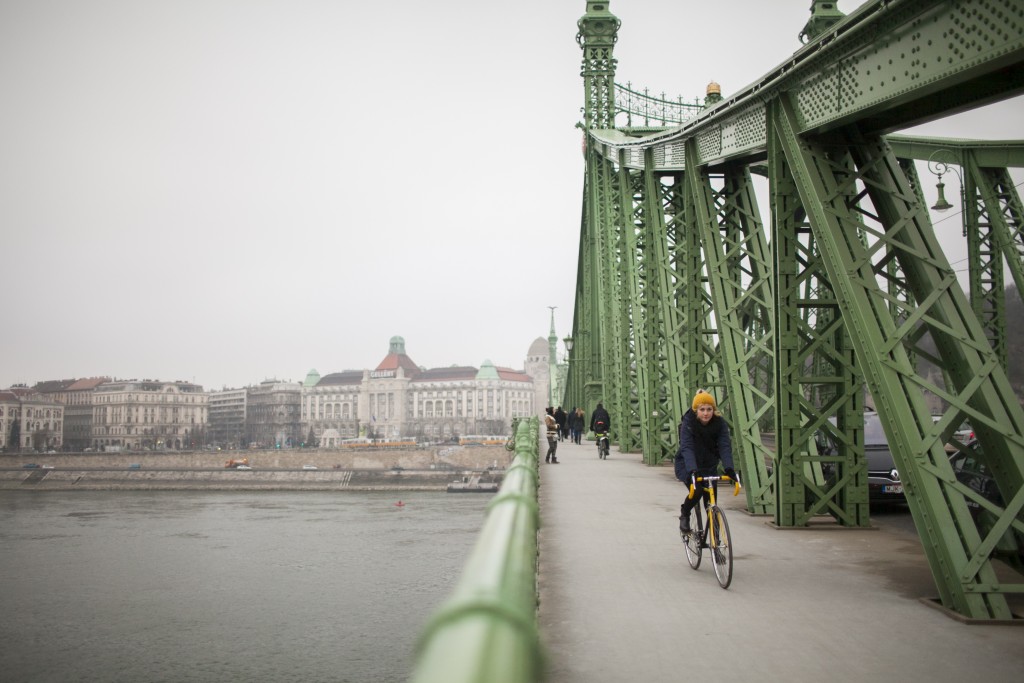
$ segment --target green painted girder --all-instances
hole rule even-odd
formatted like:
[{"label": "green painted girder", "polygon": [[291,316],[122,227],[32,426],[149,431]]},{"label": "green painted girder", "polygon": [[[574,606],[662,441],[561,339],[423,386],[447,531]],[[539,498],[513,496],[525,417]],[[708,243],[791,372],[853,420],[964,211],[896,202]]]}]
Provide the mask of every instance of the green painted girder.
[{"label": "green painted girder", "polygon": [[[656,249],[651,236],[664,234],[664,220],[659,189],[648,173],[633,175],[634,191],[632,201],[634,205],[633,223],[626,228],[628,252],[633,259],[629,268],[631,337],[634,351],[633,366],[635,382],[635,442],[629,445],[639,447],[647,464],[655,464],[666,456],[659,414],[658,394],[660,374],[657,357],[659,331],[656,325],[658,314],[657,302],[659,297],[658,286],[650,271],[655,258]],[[620,164],[620,173],[628,173]]]},{"label": "green painted girder", "polygon": [[[827,146],[798,134],[793,107],[784,99],[779,102],[774,126],[837,296],[864,377],[877,408],[943,604],[970,618],[1011,619],[1004,592],[1022,589],[1019,584],[1001,584],[989,557],[1002,535],[1011,525],[1024,530],[1024,490],[1024,412],[935,239],[926,211],[907,181],[894,154],[881,137],[851,132],[839,142],[832,137]],[[969,513],[964,487],[957,482],[943,447],[943,435],[963,414],[970,418],[1008,505],[994,513],[998,521],[994,530],[982,539]],[[904,324],[897,327],[880,286],[874,257],[893,251],[905,274],[917,306],[907,312]],[[918,375],[904,349],[919,342],[921,323],[933,339],[953,385],[941,388]],[[870,242],[866,247],[858,231],[865,206],[854,212],[848,197],[862,195],[856,185],[862,185],[873,209]],[[934,423],[923,398],[922,388],[944,396],[953,405]],[[849,154],[856,168],[837,160],[837,154]]]},{"label": "green painted girder", "polygon": [[[834,291],[809,223],[779,135],[771,135],[768,156],[772,206],[775,313],[774,325],[775,435],[774,489],[776,498],[775,523],[781,528],[804,527],[818,515],[830,515],[845,527],[869,526],[867,467],[863,449],[863,383]],[[818,439],[826,437],[836,445],[835,452],[818,452]],[[832,469],[836,475],[828,481],[823,474],[823,465]]]},{"label": "green painted girder", "polygon": [[626,148],[633,168],[643,167],[643,148],[655,147],[656,171],[685,169],[684,142],[692,137],[698,139],[696,165],[713,165],[733,160],[764,158],[767,152],[767,107],[775,98],[786,97],[794,110],[798,134],[820,133],[838,129],[855,121],[863,132],[885,133],[931,120],[941,115],[1024,93],[1024,32],[1005,28],[1024,25],[1024,0],[875,0],[868,2],[747,87],[680,127],[633,138],[608,127],[594,126],[588,132],[600,146],[599,153],[617,160],[619,147]]},{"label": "green painted girder", "polygon": [[[619,444],[623,451],[633,451],[635,446],[645,454],[654,449],[648,415],[653,411],[652,398],[653,368],[650,361],[648,321],[651,317],[644,271],[650,260],[646,253],[648,246],[643,238],[646,223],[658,220],[658,213],[650,215],[651,203],[647,196],[648,189],[644,177],[638,174],[635,180],[637,186],[629,200],[634,205],[633,220],[624,230],[625,247],[623,263],[628,287],[630,335],[632,352],[631,375],[636,381],[631,387],[631,416],[629,434],[630,440],[623,439]],[[620,166],[620,174],[630,174]]]},{"label": "green painted girder", "polygon": [[962,201],[963,207],[962,217],[967,235],[969,272],[969,295],[972,308],[981,325],[990,344],[1003,368],[1007,368],[1006,334],[1005,329],[1005,291],[1002,252],[996,241],[995,227],[989,218],[987,207],[980,193],[979,183],[985,183],[988,179],[973,160],[973,155],[968,152],[965,158]]},{"label": "green painted girder", "polygon": [[591,280],[587,288],[593,316],[590,322],[590,333],[586,338],[589,343],[587,386],[588,392],[588,408],[591,413],[598,402],[608,403],[608,392],[613,388],[606,372],[611,366],[611,357],[606,342],[611,323],[608,316],[607,301],[612,294],[606,254],[609,250],[607,225],[612,220],[610,215],[614,213],[612,177],[613,173],[610,163],[603,160],[593,164],[595,180],[591,188],[592,196],[591,202],[595,207],[589,227],[592,231],[591,250],[588,255],[591,260],[590,271]]},{"label": "green painted girder", "polygon": [[[687,191],[684,197],[685,230],[682,241],[678,244],[682,277],[679,303],[684,312],[685,355],[684,390],[686,396],[691,399],[699,389],[705,389],[714,394],[718,402],[726,402],[728,398],[720,381],[722,374],[719,368],[719,358],[717,344],[717,331],[701,247],[701,214],[693,202],[693,196],[689,189],[689,181],[684,174]],[[690,408],[688,400],[684,408]]]},{"label": "green painted girder", "polygon": [[621,452],[632,452],[638,447],[641,439],[642,419],[639,412],[639,397],[635,323],[641,307],[634,306],[639,286],[636,270],[637,259],[636,238],[637,226],[643,224],[643,182],[640,173],[631,172],[620,164],[617,171],[618,211],[614,232],[616,245],[612,257],[612,265],[616,279],[615,312],[616,325],[611,341],[616,349],[615,412],[619,425],[615,433]]},{"label": "green painted girder", "polygon": [[600,324],[603,281],[601,277],[602,229],[602,215],[607,212],[609,203],[606,197],[608,185],[606,177],[611,166],[588,150],[584,199],[585,213],[581,231],[581,256],[577,290],[578,301],[574,326],[574,343],[569,364],[581,369],[579,386],[582,396],[582,405],[589,416],[603,396],[603,364],[601,356],[601,331]]},{"label": "green painted girder", "polygon": [[677,265],[679,261],[676,248],[685,230],[683,202],[684,190],[682,174],[661,175],[645,170],[644,175],[647,208],[642,232],[644,260],[643,264],[645,316],[643,330],[647,351],[646,362],[650,378],[646,399],[650,408],[644,445],[644,462],[653,465],[673,459],[678,448],[677,427],[690,401],[685,394],[685,360],[686,356],[684,320],[677,291],[681,278]]},{"label": "green painted girder", "polygon": [[[771,284],[772,261],[766,233],[761,220],[750,172],[746,167],[732,166],[725,169],[720,216],[724,259],[728,266],[728,282],[735,290],[735,312],[728,322],[733,326],[739,365],[736,373],[730,376],[735,427],[746,443],[745,454],[749,458],[744,470],[744,482],[747,498],[748,511],[757,514],[771,514],[774,509],[773,483],[766,467],[772,457],[761,436],[761,424],[774,418],[775,406],[769,371],[773,364],[774,297]],[[742,409],[734,407],[742,402]]]},{"label": "green painted girder", "polygon": [[961,217],[964,233],[967,238],[970,288],[972,306],[1000,360],[1006,365],[1005,294],[1003,268],[1004,262],[1019,291],[1024,291],[1024,223],[1019,194],[1007,168],[1024,167],[1024,140],[991,141],[887,135],[887,139],[907,173],[909,165],[902,160],[915,159],[960,167],[960,171],[953,170],[961,184],[960,191]]},{"label": "green painted girder", "polygon": [[1024,168],[1024,140],[987,140],[956,138],[943,138],[923,136],[911,136],[899,134],[890,134],[885,137],[896,156],[901,159],[913,159],[926,161],[933,158],[962,165],[963,154],[969,152],[973,154],[974,160],[979,167],[992,168]]},{"label": "green painted girder", "polygon": [[[772,327],[768,308],[771,304],[770,284],[767,276],[768,254],[761,230],[749,177],[745,170],[733,171],[727,183],[723,178],[720,190],[714,189],[710,175],[702,169],[690,169],[686,174],[690,202],[699,228],[717,326],[718,346],[716,354],[722,369],[721,376],[726,392],[719,395],[721,408],[731,426],[735,462],[745,477],[748,510],[758,514],[766,514],[774,508],[766,465],[767,450],[762,441],[758,422],[765,408],[773,405],[768,396],[752,384],[748,364],[751,349],[771,356],[770,348],[746,334],[750,327],[743,319],[753,311],[768,325]],[[759,292],[768,297],[758,301],[748,296]],[[755,275],[743,276],[744,265]],[[748,261],[752,251],[757,257]]]},{"label": "green painted girder", "polygon": [[605,284],[600,323],[605,397],[605,405],[611,415],[615,415],[610,436],[612,442],[621,442],[622,434],[629,429],[629,408],[627,404],[624,376],[628,364],[627,335],[624,306],[624,293],[621,280],[622,270],[622,246],[623,212],[629,210],[621,202],[621,177],[615,169],[610,169],[608,175],[610,182],[609,193],[613,199],[612,210],[607,213],[606,220],[602,225],[604,245],[600,256],[602,278]]},{"label": "green painted girder", "polygon": [[1024,293],[1024,206],[1017,188],[1006,168],[983,167],[979,161],[976,166],[979,176],[976,181],[988,217],[993,230],[995,243],[1001,251],[1018,291]]},{"label": "green painted girder", "polygon": [[[913,308],[913,295],[906,286],[906,280],[898,261],[894,258],[888,258],[885,274],[885,280],[891,302],[890,311],[897,326],[902,325],[905,321],[906,312]],[[923,189],[915,166],[910,159],[899,158],[900,167],[916,197],[918,202],[922,205],[926,205]],[[907,350],[909,361],[917,368],[917,354],[911,349]]]}]

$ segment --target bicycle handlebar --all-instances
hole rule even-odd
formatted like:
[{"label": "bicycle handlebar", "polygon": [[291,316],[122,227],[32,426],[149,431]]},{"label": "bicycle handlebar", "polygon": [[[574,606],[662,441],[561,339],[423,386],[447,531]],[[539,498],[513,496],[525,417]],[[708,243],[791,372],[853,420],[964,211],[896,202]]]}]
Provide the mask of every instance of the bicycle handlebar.
[{"label": "bicycle handlebar", "polygon": [[689,499],[693,498],[696,488],[696,483],[701,482],[707,482],[712,483],[719,480],[732,481],[734,482],[734,496],[738,495],[741,488],[741,483],[738,474],[736,480],[726,475],[717,476],[692,476],[689,488],[689,493],[687,497]]}]

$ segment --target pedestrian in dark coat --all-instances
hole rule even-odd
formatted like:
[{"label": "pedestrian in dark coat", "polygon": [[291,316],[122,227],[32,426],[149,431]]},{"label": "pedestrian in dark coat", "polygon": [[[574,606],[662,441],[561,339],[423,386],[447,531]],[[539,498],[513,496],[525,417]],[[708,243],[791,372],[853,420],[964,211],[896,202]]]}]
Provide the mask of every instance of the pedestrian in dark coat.
[{"label": "pedestrian in dark coat", "polygon": [[562,442],[567,434],[567,414],[560,405],[555,410],[554,414],[555,420],[558,426],[558,440]]},{"label": "pedestrian in dark coat", "polygon": [[581,444],[582,433],[585,425],[585,417],[582,409],[577,407],[573,409],[572,413],[570,415],[570,429],[572,441],[577,445]]}]

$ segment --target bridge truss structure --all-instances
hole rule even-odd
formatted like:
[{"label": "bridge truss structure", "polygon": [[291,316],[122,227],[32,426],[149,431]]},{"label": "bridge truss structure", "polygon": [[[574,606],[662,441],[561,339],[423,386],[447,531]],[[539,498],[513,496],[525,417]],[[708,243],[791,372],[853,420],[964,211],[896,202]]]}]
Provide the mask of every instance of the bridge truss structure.
[{"label": "bridge truss structure", "polygon": [[[644,462],[655,466],[675,456],[678,424],[697,388],[711,390],[730,425],[737,465],[744,477],[749,512],[771,516],[780,528],[802,527],[825,519],[850,528],[870,527],[864,435],[864,409],[870,404],[879,414],[944,607],[972,620],[1012,620],[1005,594],[1024,591],[1024,578],[1006,582],[1001,552],[1014,533],[1024,534],[1024,411],[1007,378],[1004,268],[1024,293],[1024,208],[1008,169],[1024,167],[1024,141],[984,141],[913,138],[893,133],[917,124],[1024,93],[1024,0],[872,0],[850,14],[814,24],[803,47],[745,90],[696,110],[679,107],[660,125],[651,125],[652,102],[621,126],[624,99],[616,96],[614,47],[620,25],[606,0],[588,0],[577,38],[583,51],[585,174],[575,305],[564,405],[592,410],[599,400],[616,416],[614,439],[623,452],[642,451]],[[971,285],[966,295],[935,236],[914,159],[959,170]],[[998,506],[956,480],[946,447],[965,419],[973,426],[1004,503]],[[754,189],[767,179],[770,220],[765,221]],[[980,532],[968,506],[980,506],[992,522]],[[823,434],[839,447],[827,452],[817,446]],[[1020,557],[1005,560],[1020,573]],[[936,417],[929,401],[944,406]]]}]

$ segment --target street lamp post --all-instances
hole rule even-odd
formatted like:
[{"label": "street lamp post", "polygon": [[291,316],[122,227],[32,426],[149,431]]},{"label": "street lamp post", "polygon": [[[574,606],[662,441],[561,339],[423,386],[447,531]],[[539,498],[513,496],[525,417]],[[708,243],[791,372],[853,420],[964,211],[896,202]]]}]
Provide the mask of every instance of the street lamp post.
[{"label": "street lamp post", "polygon": [[578,405],[576,398],[576,389],[577,383],[574,379],[573,374],[574,367],[578,367],[578,363],[574,363],[571,354],[573,346],[573,339],[570,335],[563,339],[566,351],[566,363],[567,367],[566,374],[565,401],[569,406]]}]

